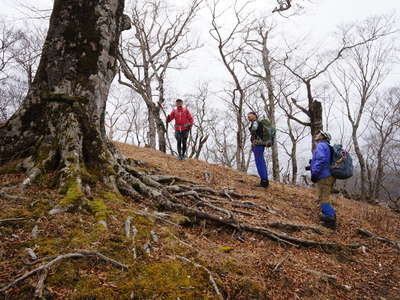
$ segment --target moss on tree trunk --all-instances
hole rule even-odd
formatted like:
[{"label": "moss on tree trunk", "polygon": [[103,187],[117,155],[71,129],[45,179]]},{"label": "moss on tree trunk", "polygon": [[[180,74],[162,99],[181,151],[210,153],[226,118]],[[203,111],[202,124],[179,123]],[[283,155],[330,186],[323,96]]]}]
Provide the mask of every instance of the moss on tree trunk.
[{"label": "moss on tree trunk", "polygon": [[124,0],[106,0],[102,1],[86,0],[56,0],[54,4],[48,32],[37,73],[28,93],[21,107],[0,129],[0,166],[20,158],[25,160],[22,165],[26,170],[28,177],[23,184],[30,184],[38,175],[55,171],[61,190],[67,194],[62,204],[68,205],[84,197],[84,191],[91,185],[100,182],[112,189],[116,189],[115,170],[118,154],[105,135],[104,117],[109,88],[116,72],[118,43],[121,32],[130,26],[123,14]]}]

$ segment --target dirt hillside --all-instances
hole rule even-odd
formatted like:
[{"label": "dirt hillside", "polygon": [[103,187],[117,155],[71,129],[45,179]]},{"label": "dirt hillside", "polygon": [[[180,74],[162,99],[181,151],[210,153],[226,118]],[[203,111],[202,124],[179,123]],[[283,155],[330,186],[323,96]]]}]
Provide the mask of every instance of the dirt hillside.
[{"label": "dirt hillside", "polygon": [[[236,199],[228,195],[223,201],[218,197],[210,197],[210,203],[219,207],[222,213],[229,208],[234,215],[236,222],[269,229],[274,232],[303,241],[312,241],[316,244],[305,246],[252,232],[236,229],[196,218],[186,218],[181,215],[149,206],[145,199],[134,199],[108,194],[99,195],[104,201],[105,207],[93,213],[84,207],[78,210],[51,216],[47,213],[62,198],[55,190],[46,188],[52,178],[47,178],[23,192],[16,190],[11,192],[25,198],[20,200],[0,199],[0,289],[17,278],[63,254],[76,253],[83,249],[96,251],[123,264],[127,269],[116,266],[95,255],[91,255],[62,260],[54,264],[44,278],[43,299],[296,299],[400,299],[400,244],[368,237],[359,233],[357,229],[363,229],[390,240],[400,241],[400,216],[386,209],[334,196],[338,220],[338,231],[333,231],[319,226],[315,190],[272,182],[267,190],[253,187],[259,180],[238,171],[192,159],[178,161],[172,156],[150,149],[117,143],[118,148],[128,157],[143,162],[141,170],[152,174],[173,175],[219,191],[232,191],[244,197]],[[40,272],[5,290],[4,299],[33,299],[41,273]],[[19,172],[8,173],[13,168],[6,166],[0,170],[0,187],[11,186],[22,179]],[[128,218],[137,233],[134,239],[124,232]],[[107,216],[107,228],[95,221],[99,211]],[[35,263],[28,255],[27,248],[32,249],[38,259]],[[306,225],[291,228],[286,224]]]}]

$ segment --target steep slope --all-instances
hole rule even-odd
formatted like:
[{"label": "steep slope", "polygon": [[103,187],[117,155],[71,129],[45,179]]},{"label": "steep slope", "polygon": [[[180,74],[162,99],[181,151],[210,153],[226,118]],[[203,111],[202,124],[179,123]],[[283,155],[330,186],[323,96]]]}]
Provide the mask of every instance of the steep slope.
[{"label": "steep slope", "polygon": [[[210,196],[210,202],[222,211],[227,210],[233,212],[236,223],[266,228],[274,232],[301,240],[320,242],[325,246],[293,246],[285,240],[273,239],[257,233],[253,233],[193,217],[186,218],[179,214],[167,211],[156,215],[157,207],[151,207],[146,199],[133,199],[104,194],[97,197],[107,200],[104,207],[94,199],[82,210],[51,216],[47,212],[61,197],[52,190],[44,189],[52,178],[42,178],[43,182],[31,187],[22,196],[23,200],[0,199],[0,219],[23,218],[19,220],[0,221],[0,286],[7,284],[29,271],[50,261],[52,256],[76,252],[80,249],[95,250],[127,266],[126,271],[94,255],[62,260],[50,268],[44,283],[44,298],[49,299],[179,299],[219,298],[218,292],[226,299],[353,299],[396,299],[400,293],[400,249],[391,243],[365,237],[356,232],[361,227],[379,236],[400,241],[400,216],[382,208],[335,197],[335,202],[338,212],[338,230],[334,232],[318,225],[318,212],[314,190],[272,182],[268,190],[253,188],[258,179],[231,169],[194,160],[178,161],[172,156],[150,149],[117,143],[118,148],[127,156],[142,162],[142,170],[155,174],[177,176],[228,194],[226,198]],[[41,272],[6,290],[11,299],[31,299]],[[0,175],[0,187],[8,186],[21,179],[19,173]],[[307,225],[299,231],[292,228],[272,228],[277,223],[284,224],[289,223]],[[25,248],[31,248],[40,259],[49,258],[33,265]],[[107,217],[107,229],[97,222],[99,215]],[[123,230],[127,227],[137,233],[134,238]],[[246,197],[233,199],[233,191]],[[193,207],[199,206],[194,197]],[[191,197],[181,196],[183,202]],[[242,203],[252,204],[245,208]]]}]

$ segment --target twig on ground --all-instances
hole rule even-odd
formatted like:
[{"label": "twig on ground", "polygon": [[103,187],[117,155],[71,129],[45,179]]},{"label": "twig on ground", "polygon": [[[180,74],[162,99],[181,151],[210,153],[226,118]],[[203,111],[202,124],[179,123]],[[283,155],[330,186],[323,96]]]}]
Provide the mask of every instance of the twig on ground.
[{"label": "twig on ground", "polygon": [[0,223],[16,222],[21,221],[28,220],[25,218],[9,218],[7,219],[0,219]]},{"label": "twig on ground", "polygon": [[213,277],[211,272],[205,267],[192,261],[185,257],[178,255],[176,257],[184,262],[193,264],[195,267],[200,268],[204,270],[208,273],[209,277],[209,280],[213,287],[215,291],[219,298],[223,300],[224,298],[219,290],[217,285]]},{"label": "twig on ground", "polygon": [[0,198],[7,199],[5,200],[20,201],[24,201],[28,199],[23,197],[12,195],[11,195],[7,193],[2,190],[0,190]]},{"label": "twig on ground", "polygon": [[277,263],[272,271],[273,272],[277,271],[280,266],[289,258],[289,254],[288,254],[278,263]]},{"label": "twig on ground", "polygon": [[39,267],[19,277],[10,283],[4,286],[0,290],[0,292],[4,292],[13,286],[26,279],[37,273],[42,271],[47,270],[60,261],[67,259],[74,258],[80,258],[93,256],[101,259],[125,270],[129,269],[127,266],[111,258],[105,256],[97,251],[89,250],[80,250],[76,252],[60,255],[55,258],[46,264]]},{"label": "twig on ground", "polygon": [[38,281],[34,295],[37,298],[41,299],[43,296],[44,283],[47,277],[48,273],[48,269],[46,269],[42,271]]},{"label": "twig on ground", "polygon": [[388,243],[392,244],[393,245],[397,248],[400,249],[400,242],[386,238],[378,236],[367,230],[363,229],[357,229],[357,232],[362,235],[373,238],[374,239]]},{"label": "twig on ground", "polygon": [[337,276],[336,275],[332,275],[317,271],[306,269],[304,270],[307,272],[313,274],[325,279],[330,280],[336,281],[337,280]]},{"label": "twig on ground", "polygon": [[294,231],[311,230],[315,232],[315,233],[322,234],[322,232],[320,228],[312,226],[301,224],[288,223],[276,222],[271,222],[264,224],[270,227],[277,228],[283,230]]}]

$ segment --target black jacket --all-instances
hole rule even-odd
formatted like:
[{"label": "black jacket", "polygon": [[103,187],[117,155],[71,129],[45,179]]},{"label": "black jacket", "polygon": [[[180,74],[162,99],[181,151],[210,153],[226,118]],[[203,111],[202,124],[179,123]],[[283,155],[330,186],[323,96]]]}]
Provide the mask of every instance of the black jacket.
[{"label": "black jacket", "polygon": [[253,143],[254,140],[262,140],[263,138],[263,125],[257,120],[253,121],[252,121],[249,128],[251,136],[250,135],[250,139]]}]

